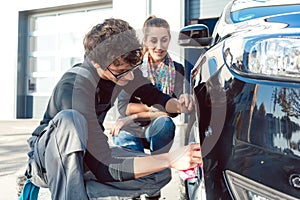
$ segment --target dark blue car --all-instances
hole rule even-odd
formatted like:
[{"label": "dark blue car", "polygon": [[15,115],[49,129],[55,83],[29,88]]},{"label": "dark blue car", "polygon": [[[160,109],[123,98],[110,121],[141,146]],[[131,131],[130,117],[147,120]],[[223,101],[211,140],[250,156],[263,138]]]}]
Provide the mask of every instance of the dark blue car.
[{"label": "dark blue car", "polygon": [[273,199],[300,199],[300,1],[290,0],[283,1],[275,0],[237,0],[231,2],[226,6],[215,27],[213,33],[209,34],[207,26],[200,24],[187,26],[182,29],[179,38],[179,44],[187,48],[198,49],[201,53],[191,73],[191,81],[192,91],[196,101],[196,113],[190,116],[187,135],[191,136],[198,135],[201,140],[204,166],[202,175],[200,168],[198,178],[189,180],[186,184],[190,200],[201,199],[201,194],[205,193],[206,199],[235,199],[239,200],[254,199],[266,200]]}]

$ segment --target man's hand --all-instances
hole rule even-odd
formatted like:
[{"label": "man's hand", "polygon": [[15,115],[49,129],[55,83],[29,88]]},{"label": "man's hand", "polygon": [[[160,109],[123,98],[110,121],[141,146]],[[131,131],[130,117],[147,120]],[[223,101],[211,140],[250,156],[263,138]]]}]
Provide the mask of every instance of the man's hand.
[{"label": "man's hand", "polygon": [[[143,157],[134,157],[134,173],[136,178],[138,178],[168,168],[173,168],[179,170],[185,170],[189,169],[194,168],[202,164],[202,159],[200,147],[200,144],[192,144],[179,148],[171,152],[161,154],[151,155]],[[151,163],[151,165],[148,164]]]},{"label": "man's hand", "polygon": [[202,164],[202,158],[201,153],[200,144],[191,144],[186,146],[185,146],[175,150],[175,151],[169,153],[169,157],[170,167],[179,170],[185,170],[190,168],[194,168]]}]

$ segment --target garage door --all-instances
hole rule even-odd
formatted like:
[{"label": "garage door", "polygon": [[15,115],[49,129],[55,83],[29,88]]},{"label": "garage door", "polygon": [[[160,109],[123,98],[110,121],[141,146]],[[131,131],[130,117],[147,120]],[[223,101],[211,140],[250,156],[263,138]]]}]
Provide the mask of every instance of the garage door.
[{"label": "garage door", "polygon": [[222,11],[225,6],[230,0],[200,0],[200,19],[214,18],[219,17]]}]

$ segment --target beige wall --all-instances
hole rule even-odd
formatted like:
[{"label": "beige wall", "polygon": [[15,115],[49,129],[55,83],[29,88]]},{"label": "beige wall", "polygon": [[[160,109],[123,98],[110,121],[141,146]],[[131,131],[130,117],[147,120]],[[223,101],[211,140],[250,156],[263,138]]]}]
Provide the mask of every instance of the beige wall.
[{"label": "beige wall", "polygon": [[[16,119],[16,99],[17,77],[17,62],[18,54],[17,56],[18,42],[18,12],[20,11],[45,9],[59,7],[63,8],[72,5],[107,2],[111,2],[113,5],[113,9],[114,17],[119,17],[125,19],[136,29],[140,30],[144,21],[149,14],[154,14],[167,20],[170,24],[171,28],[174,33],[178,33],[179,29],[183,26],[184,16],[183,9],[184,7],[183,0],[97,0],[99,1],[91,0],[70,0],[66,1],[56,0],[48,1],[50,0],[10,0],[8,4],[7,0],[1,2],[0,22],[1,24],[0,40],[1,48],[0,53],[2,62],[0,66],[1,67],[0,80],[1,101],[0,106],[0,120]],[[175,36],[173,42],[177,41]],[[152,8],[148,8],[150,4]],[[173,51],[181,51],[177,49]]]},{"label": "beige wall", "polygon": [[0,3],[4,5],[1,6],[0,19],[1,28],[0,35],[0,45],[1,43],[0,52],[1,63],[0,68],[0,89],[1,93],[0,114],[0,119],[11,119],[15,118],[16,85],[17,53],[16,55],[17,49],[18,42],[17,44],[18,37],[17,33],[18,27],[18,17],[14,1],[10,1],[10,3],[4,1]]}]

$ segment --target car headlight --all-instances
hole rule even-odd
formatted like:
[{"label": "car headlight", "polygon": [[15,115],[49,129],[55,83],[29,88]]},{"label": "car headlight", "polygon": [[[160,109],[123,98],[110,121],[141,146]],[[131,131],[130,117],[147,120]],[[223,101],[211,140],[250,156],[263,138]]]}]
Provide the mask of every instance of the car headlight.
[{"label": "car headlight", "polygon": [[232,195],[236,200],[245,200],[243,199],[252,200],[276,200],[280,199],[291,200],[296,200],[297,198],[288,195],[271,188],[265,185],[264,185],[240,175],[234,172],[227,170],[226,169],[225,174],[224,174]]},{"label": "car headlight", "polygon": [[299,35],[258,35],[236,39],[237,40],[232,40],[224,45],[223,55],[226,63],[233,71],[240,75],[253,78],[256,78],[260,80],[276,80],[292,82],[300,82],[300,32]]},{"label": "car headlight", "polygon": [[279,77],[289,77],[294,78],[299,77],[300,73],[300,39],[276,38],[268,38],[270,39],[265,39],[257,42],[253,44],[253,45],[250,49],[248,56],[248,68],[249,72],[258,74],[262,74]]}]

